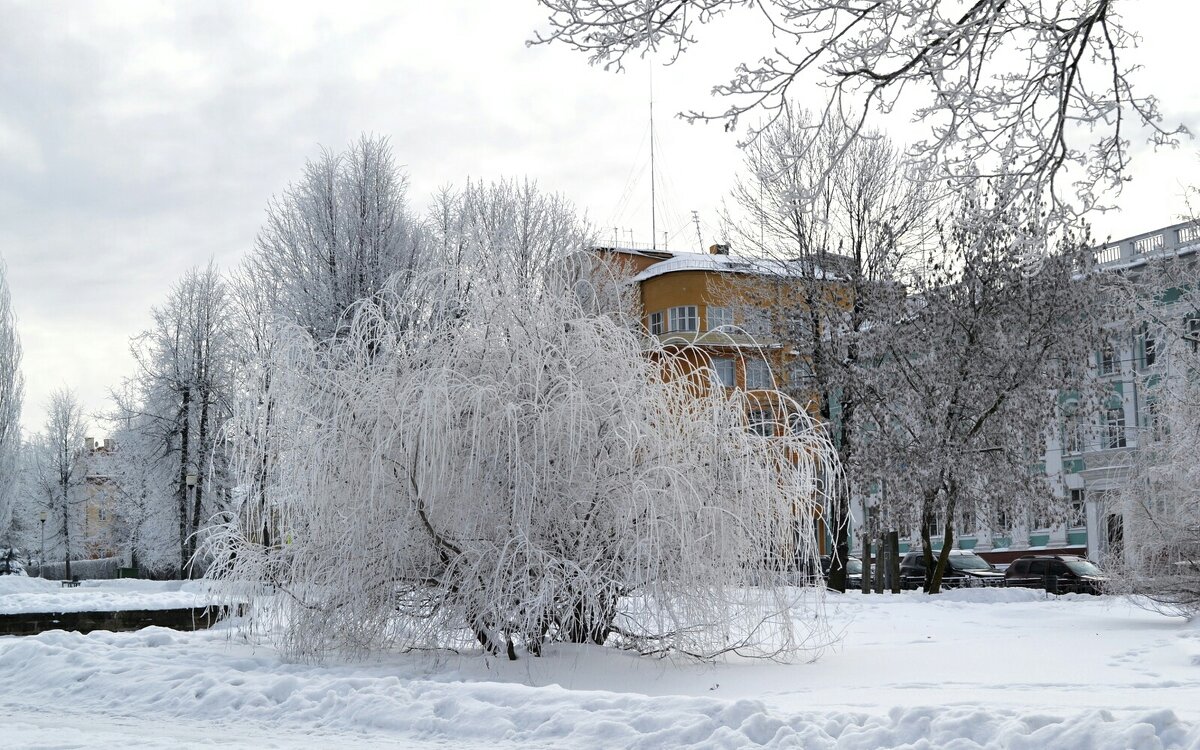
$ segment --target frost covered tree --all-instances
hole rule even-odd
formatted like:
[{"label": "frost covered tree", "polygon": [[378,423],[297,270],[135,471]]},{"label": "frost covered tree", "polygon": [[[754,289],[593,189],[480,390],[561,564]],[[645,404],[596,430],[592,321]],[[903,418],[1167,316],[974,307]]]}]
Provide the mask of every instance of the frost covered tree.
[{"label": "frost covered tree", "polygon": [[83,545],[81,511],[87,474],[87,458],[84,452],[87,425],[84,418],[82,407],[75,393],[69,389],[59,389],[52,394],[47,405],[47,419],[43,433],[32,439],[33,485],[41,506],[48,512],[47,529],[47,557],[57,551],[65,561],[65,578],[71,578],[71,559],[77,556]]},{"label": "frost covered tree", "polygon": [[1200,263],[1192,253],[1173,254],[1147,258],[1143,264],[1106,278],[1105,291],[1111,305],[1122,314],[1118,320],[1134,337],[1142,368],[1137,368],[1135,388],[1145,395],[1145,411],[1121,494],[1125,531],[1123,558],[1109,561],[1128,590],[1143,595],[1160,607],[1192,616],[1200,612],[1200,473],[1197,468],[1200,456]]},{"label": "frost covered tree", "polygon": [[[892,513],[906,514],[918,524],[928,575],[924,590],[937,593],[960,515],[981,517],[992,528],[999,528],[1002,513],[1008,519],[1060,509],[1037,467],[1043,453],[1045,430],[1057,421],[1057,393],[1084,393],[1092,354],[1096,349],[1095,275],[1079,275],[1086,244],[1065,236],[1040,265],[1023,265],[1014,247],[1046,241],[1037,204],[1014,209],[1014,202],[977,194],[966,197],[941,232],[937,249],[911,277],[907,308],[904,315],[879,328],[878,361],[863,384],[877,396],[870,401],[873,426],[864,429],[863,450],[886,477]],[[941,532],[941,554],[934,554],[932,539]]]},{"label": "frost covered tree", "polygon": [[142,432],[138,444],[156,445],[161,462],[168,466],[177,532],[177,560],[181,577],[197,575],[201,569],[194,564],[198,531],[227,505],[229,489],[223,445],[219,438],[232,407],[232,358],[228,292],[224,281],[213,264],[189,270],[172,288],[165,303],[152,311],[154,325],[133,340],[131,347],[138,369],[122,397],[117,393],[116,420]]},{"label": "frost covered tree", "polygon": [[282,319],[302,326],[317,340],[329,340],[339,332],[345,313],[359,301],[377,295],[397,274],[412,276],[420,260],[421,229],[408,208],[407,178],[395,163],[388,139],[363,136],[339,154],[325,150],[318,159],[307,162],[302,177],[268,205],[266,221],[245,264],[247,274],[272,288],[273,306]]},{"label": "frost covered tree", "polygon": [[547,29],[536,36],[535,43],[560,42],[589,55],[593,63],[620,70],[627,55],[663,51],[671,62],[699,45],[700,28],[742,13],[761,31],[762,48],[749,50],[729,81],[714,88],[729,104],[723,112],[686,112],[688,120],[721,120],[731,129],[749,112],[780,115],[815,86],[825,89],[817,124],[842,128],[844,145],[871,129],[879,118],[899,107],[927,129],[927,137],[911,146],[910,155],[927,177],[945,177],[955,193],[981,177],[1015,177],[1023,192],[1048,197],[1052,215],[1072,206],[1088,209],[1105,190],[1119,190],[1130,159],[1130,137],[1135,129],[1143,131],[1154,145],[1176,144],[1185,129],[1162,126],[1158,101],[1133,87],[1135,68],[1122,57],[1138,40],[1118,11],[1118,0],[1045,3],[1038,0],[902,0],[894,2],[846,2],[842,0],[538,0],[550,13]]},{"label": "frost covered tree", "polygon": [[[816,594],[782,587],[762,560],[768,550],[789,550],[794,533],[811,540],[817,463],[828,451],[815,429],[767,439],[746,429],[747,401],[702,386],[682,356],[647,345],[612,318],[584,311],[573,291],[513,282],[519,276],[500,269],[498,282],[475,277],[466,307],[448,317],[439,305],[405,312],[403,327],[373,303],[361,306],[344,340],[327,353],[305,336],[294,337],[284,351],[277,396],[278,482],[271,520],[250,517],[228,525],[216,573],[234,582],[270,583],[282,590],[288,647],[309,657],[329,648],[462,646],[475,639],[488,651],[515,658],[517,645],[538,654],[544,639],[604,643],[611,637],[707,656],[725,650],[781,654],[808,644],[810,622],[793,622],[794,599]],[[279,529],[275,545],[262,545],[254,533],[265,521]],[[405,302],[398,298],[383,307],[399,311]],[[801,551],[812,564],[812,545]]]},{"label": "frost covered tree", "polygon": [[[247,496],[215,537],[213,572],[244,594],[277,590],[275,614],[283,614],[285,644],[294,654],[313,657],[331,648],[346,650],[480,645],[490,653],[539,652],[543,641],[607,642],[709,655],[724,650],[779,654],[814,645],[813,621],[791,619],[797,600],[819,601],[818,592],[782,587],[782,574],[763,561],[776,549],[792,554],[794,538],[813,539],[815,474],[829,450],[817,431],[804,429],[768,439],[748,430],[745,398],[728,399],[678,353],[647,346],[621,317],[581,290],[580,268],[569,261],[583,235],[568,205],[515,182],[440,192],[428,223],[435,263],[355,305],[336,339],[319,340],[303,325],[281,328],[270,358],[273,428],[261,432],[262,402],[248,398],[228,432],[237,447],[240,487],[262,480],[269,503]],[[802,548],[800,564],[812,564],[812,544]],[[260,471],[265,446],[272,469]]]},{"label": "frost covered tree", "polygon": [[13,522],[13,514],[20,488],[20,461],[21,443],[20,420],[24,391],[24,383],[21,371],[21,348],[4,264],[0,260],[0,540],[4,539]]},{"label": "frost covered tree", "polygon": [[[881,134],[851,144],[843,159],[839,155],[844,136],[835,128],[816,131],[811,113],[791,107],[761,131],[757,140],[745,149],[745,174],[740,177],[732,194],[741,213],[731,221],[734,244],[775,267],[788,267],[793,273],[762,275],[772,283],[757,282],[753,291],[731,288],[728,297],[749,307],[743,313],[763,316],[771,338],[797,354],[787,391],[801,403],[812,399],[822,419],[833,426],[833,438],[848,479],[831,500],[830,525],[834,533],[835,553],[830,575],[830,587],[844,591],[851,494],[863,497],[875,476],[858,459],[859,404],[873,396],[859,385],[863,367],[871,367],[872,355],[863,348],[875,322],[893,316],[903,295],[898,282],[919,255],[931,232],[935,201],[926,188],[910,178],[896,148]],[[803,162],[794,156],[801,151],[810,155]]]},{"label": "frost covered tree", "polygon": [[[115,425],[113,435],[114,453],[110,456],[111,476],[117,494],[113,509],[112,525],[117,533],[116,546],[129,552],[129,565],[149,573],[162,575],[179,569],[179,546],[174,474],[167,445],[155,428],[155,418],[150,414],[127,415]],[[131,397],[123,397],[122,403],[134,403]]]},{"label": "frost covered tree", "polygon": [[[252,251],[233,275],[230,312],[233,328],[239,332],[233,353],[237,398],[254,403],[253,418],[239,421],[241,451],[254,443],[257,471],[243,488],[265,512],[274,464],[271,441],[274,419],[274,352],[280,327],[300,326],[318,341],[333,341],[343,330],[348,312],[359,302],[380,295],[388,283],[401,284],[420,273],[429,248],[421,224],[408,207],[408,178],[396,164],[388,140],[364,135],[341,152],[323,151],[319,158],[307,162],[301,177],[268,205],[266,221],[257,236]],[[269,538],[270,528],[265,525],[259,533]]]}]

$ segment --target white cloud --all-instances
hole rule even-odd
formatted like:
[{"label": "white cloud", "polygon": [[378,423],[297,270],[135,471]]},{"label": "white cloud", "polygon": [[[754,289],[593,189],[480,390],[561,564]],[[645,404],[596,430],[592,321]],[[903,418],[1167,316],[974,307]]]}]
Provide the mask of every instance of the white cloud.
[{"label": "white cloud", "polygon": [[[283,190],[320,146],[340,148],[363,131],[391,136],[397,158],[410,168],[413,204],[420,208],[438,186],[472,177],[528,176],[575,199],[607,237],[615,223],[642,241],[649,235],[648,182],[624,196],[647,126],[648,66],[635,60],[621,76],[588,66],[585,57],[561,47],[525,47],[545,15],[534,0],[493,3],[459,0],[430,3],[142,3],[10,2],[0,32],[0,240],[26,345],[27,426],[37,426],[44,396],[63,383],[88,389],[89,406],[128,372],[127,339],[149,323],[149,310],[185,269],[214,257],[228,267],[250,246],[269,197]],[[682,109],[721,107],[707,95],[750,47],[737,14],[730,29],[701,31],[702,43],[675,66],[654,71],[661,186],[675,204],[661,214],[659,228],[692,245],[691,209],[700,210],[707,240],[715,239],[716,211],[738,163],[736,139],[718,125],[688,126],[671,116]],[[1190,150],[1139,159],[1125,200],[1131,211],[1097,221],[1097,233],[1128,234],[1169,222],[1184,208],[1171,195],[1177,184],[1192,184],[1197,164]],[[1134,8],[1148,23],[1145,81],[1160,91],[1170,111],[1192,119],[1200,104],[1179,60],[1193,22]]]}]

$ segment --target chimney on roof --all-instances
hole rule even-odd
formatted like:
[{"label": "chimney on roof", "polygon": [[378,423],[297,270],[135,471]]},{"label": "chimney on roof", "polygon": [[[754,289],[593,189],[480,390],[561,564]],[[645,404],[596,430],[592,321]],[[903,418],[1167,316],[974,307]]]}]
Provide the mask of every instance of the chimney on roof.
[{"label": "chimney on roof", "polygon": [[95,450],[95,438],[90,437],[85,438],[85,443],[86,449],[90,452]]},{"label": "chimney on roof", "polygon": [[729,244],[715,244],[710,246],[709,253],[713,255],[729,255]]},{"label": "chimney on roof", "polygon": [[114,442],[112,438],[104,438],[103,441],[103,448],[105,452],[112,452],[114,447]]}]

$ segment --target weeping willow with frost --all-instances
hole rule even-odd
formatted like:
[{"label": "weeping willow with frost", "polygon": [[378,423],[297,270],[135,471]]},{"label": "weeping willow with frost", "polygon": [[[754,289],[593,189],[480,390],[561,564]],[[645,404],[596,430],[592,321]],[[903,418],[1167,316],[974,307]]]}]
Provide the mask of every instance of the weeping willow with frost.
[{"label": "weeping willow with frost", "polygon": [[[751,394],[714,387],[715,375],[694,365],[698,352],[665,347],[634,332],[626,319],[589,310],[575,284],[519,279],[502,271],[463,277],[455,270],[428,274],[417,286],[356,308],[347,335],[334,342],[315,342],[297,327],[289,330],[275,356],[273,470],[268,505],[249,503],[213,538],[214,574],[256,601],[250,611],[296,656],[311,658],[330,650],[354,653],[383,648],[481,647],[492,653],[538,652],[546,641],[606,643],[708,656],[727,651],[784,658],[826,643],[821,589],[799,586],[796,571],[815,570],[818,479],[835,461],[822,432],[798,405],[781,394]],[[779,417],[779,435],[766,438],[747,429],[747,412],[762,409],[764,398]],[[230,430],[250,429],[258,417],[250,405]],[[243,478],[256,478],[258,449],[247,452]]]}]

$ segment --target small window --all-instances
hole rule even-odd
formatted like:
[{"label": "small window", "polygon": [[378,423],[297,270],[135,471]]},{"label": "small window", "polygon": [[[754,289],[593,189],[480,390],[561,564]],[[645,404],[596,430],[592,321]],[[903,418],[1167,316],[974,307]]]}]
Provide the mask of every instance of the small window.
[{"label": "small window", "polygon": [[1144,326],[1141,334],[1143,354],[1143,366],[1147,368],[1154,366],[1157,358],[1157,341],[1152,330],[1148,327]]},{"label": "small window", "polygon": [[711,306],[706,307],[707,325],[707,330],[711,331],[726,326],[733,326],[733,312],[731,308],[727,307]]},{"label": "small window", "polygon": [[776,434],[773,411],[767,410],[756,410],[750,412],[748,416],[749,426],[750,431],[761,436],[768,437]]},{"label": "small window", "polygon": [[1043,576],[1046,574],[1048,567],[1048,561],[1044,559],[1037,559],[1030,561],[1029,574],[1033,576]]},{"label": "small window", "polygon": [[730,389],[736,385],[735,364],[733,359],[723,358],[713,360],[712,365],[717,381],[723,386]]},{"label": "small window", "polygon": [[1127,446],[1125,431],[1124,409],[1122,405],[1106,409],[1105,416],[1105,448],[1110,449],[1123,448]]},{"label": "small window", "polygon": [[648,329],[650,334],[655,335],[661,335],[663,332],[663,312],[652,312],[648,317]]},{"label": "small window", "polygon": [[1193,312],[1184,320],[1184,338],[1188,343],[1193,353],[1197,352],[1200,348],[1200,312]]},{"label": "small window", "polygon": [[935,511],[929,519],[927,529],[930,536],[933,537],[943,534],[944,530],[944,525],[942,521],[942,512]]},{"label": "small window", "polygon": [[697,306],[681,306],[668,309],[668,332],[693,332],[697,331],[698,321]]},{"label": "small window", "polygon": [[1156,399],[1151,399],[1146,402],[1146,412],[1145,416],[1146,422],[1146,433],[1150,442],[1157,442],[1162,440],[1166,432],[1160,405]]},{"label": "small window", "polygon": [[956,512],[956,534],[964,535],[976,532],[975,514],[973,509],[963,508],[958,508]]},{"label": "small window", "polygon": [[761,310],[751,310],[746,313],[743,327],[746,333],[752,336],[759,337],[766,337],[771,335],[772,331],[772,327],[771,322],[766,312]]},{"label": "small window", "polygon": [[1035,530],[1048,530],[1051,526],[1051,519],[1048,514],[1043,511],[1034,512],[1033,525]]},{"label": "small window", "polygon": [[1070,504],[1067,524],[1071,528],[1083,528],[1086,524],[1086,493],[1084,489],[1070,489]]},{"label": "small window", "polygon": [[761,359],[749,359],[745,361],[745,386],[747,390],[768,389],[772,388],[770,369],[766,361]]},{"label": "small window", "polygon": [[1078,415],[1069,415],[1063,418],[1063,450],[1065,454],[1077,454],[1082,452],[1083,443]]},{"label": "small window", "polygon": [[1111,375],[1117,373],[1117,361],[1115,351],[1113,346],[1109,344],[1102,349],[1099,356],[1099,375]]},{"label": "small window", "polygon": [[788,373],[788,384],[793,387],[808,386],[812,386],[815,375],[813,370],[808,360],[801,357],[795,357],[789,362]]}]

